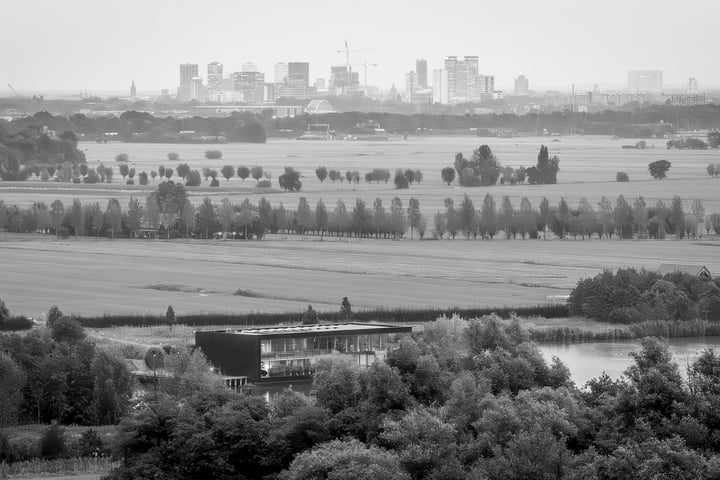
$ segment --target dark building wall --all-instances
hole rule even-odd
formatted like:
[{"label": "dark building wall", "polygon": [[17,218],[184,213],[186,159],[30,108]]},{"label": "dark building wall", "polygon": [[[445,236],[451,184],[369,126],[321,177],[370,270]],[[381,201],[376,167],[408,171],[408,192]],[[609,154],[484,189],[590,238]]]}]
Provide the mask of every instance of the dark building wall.
[{"label": "dark building wall", "polygon": [[250,381],[258,381],[260,374],[260,364],[259,337],[252,337],[230,334],[223,332],[196,332],[195,336],[196,346],[200,348],[211,363],[220,369],[221,374],[232,376],[248,376]]}]

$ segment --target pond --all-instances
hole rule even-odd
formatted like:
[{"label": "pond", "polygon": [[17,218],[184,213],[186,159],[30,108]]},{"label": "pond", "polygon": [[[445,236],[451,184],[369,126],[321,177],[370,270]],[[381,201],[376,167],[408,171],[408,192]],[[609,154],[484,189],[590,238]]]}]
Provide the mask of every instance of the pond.
[{"label": "pond", "polygon": [[[639,351],[639,340],[628,340],[626,341],[600,342],[569,344],[541,344],[540,349],[548,362],[555,355],[567,365],[576,384],[581,387],[589,380],[598,377],[604,372],[614,379],[618,379],[633,361],[629,353]],[[685,377],[687,367],[701,354],[704,349],[720,349],[720,337],[688,337],[671,339],[668,343],[674,360],[680,367],[681,374]]]}]

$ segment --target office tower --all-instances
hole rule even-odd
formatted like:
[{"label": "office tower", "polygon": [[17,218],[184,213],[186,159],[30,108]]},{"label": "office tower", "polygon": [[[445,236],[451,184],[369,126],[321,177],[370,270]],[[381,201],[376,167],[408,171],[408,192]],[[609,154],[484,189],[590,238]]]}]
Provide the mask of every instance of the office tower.
[{"label": "office tower", "polygon": [[516,78],[514,82],[514,93],[517,95],[529,95],[529,81],[524,74],[519,74]]},{"label": "office tower", "polygon": [[494,75],[479,74],[474,76],[473,80],[472,95],[473,100],[482,101],[486,101],[492,99],[492,94],[495,89],[494,82]]},{"label": "office tower", "polygon": [[690,77],[688,81],[688,87],[687,89],[688,93],[697,93],[698,91],[698,82],[696,78],[694,77]]},{"label": "office tower", "polygon": [[326,90],[327,87],[325,78],[317,78],[315,82],[315,88],[319,91]]},{"label": "office tower", "polygon": [[415,69],[417,84],[420,88],[428,88],[427,63],[425,59],[421,58],[416,60],[416,69]]},{"label": "office tower", "polygon": [[455,97],[456,93],[455,88],[456,82],[457,62],[458,64],[457,56],[446,56],[443,65],[446,72],[447,78],[447,91],[448,99]]},{"label": "office tower", "polygon": [[264,74],[260,72],[251,72],[236,72],[232,74],[232,77],[235,91],[242,93],[244,101],[250,103],[259,103],[263,101],[265,97],[265,87]]},{"label": "office tower", "polygon": [[206,89],[204,85],[201,77],[197,76],[192,78],[191,83],[191,87],[190,98],[187,100],[195,100],[199,102],[203,102],[207,100]]},{"label": "office tower", "polygon": [[458,98],[458,101],[468,101],[473,100],[473,85],[475,76],[478,74],[478,56],[466,56],[462,61],[458,61],[457,63],[455,75],[455,94]]},{"label": "office tower", "polygon": [[414,91],[417,86],[416,79],[416,72],[411,71],[405,74],[405,89],[404,100],[407,102],[412,102],[413,96]]},{"label": "office tower", "polygon": [[247,62],[242,65],[242,72],[258,72],[259,70],[257,66],[257,65],[252,62]]},{"label": "office tower", "polygon": [[275,64],[274,69],[274,83],[284,84],[287,80],[288,74],[288,63],[280,62]]},{"label": "office tower", "polygon": [[198,64],[180,64],[180,84],[178,90],[178,98],[182,101],[188,101],[194,97],[192,97],[193,83],[193,78],[198,76]]},{"label": "office tower", "polygon": [[133,79],[130,89],[130,97],[134,98],[135,96],[136,98],[136,87]]},{"label": "office tower", "polygon": [[479,64],[478,56],[465,56],[462,60],[458,60],[458,56],[446,56],[444,60],[444,68],[447,72],[448,97],[450,102],[456,103],[473,100],[474,91],[474,77],[478,74]]},{"label": "office tower", "polygon": [[662,91],[663,86],[662,71],[658,70],[645,70],[641,71],[628,71],[628,89],[632,92],[651,92],[658,93]]},{"label": "office tower", "polygon": [[309,62],[290,62],[288,65],[288,70],[287,83],[292,86],[301,87],[308,87],[310,83],[309,72]]},{"label": "office tower", "polygon": [[356,90],[359,85],[359,74],[350,70],[345,66],[331,66],[330,91],[331,94],[340,95],[344,94],[349,90]]},{"label": "office tower", "polygon": [[212,62],[207,65],[207,85],[208,93],[211,97],[215,95],[220,93],[223,89],[223,64],[218,62]]},{"label": "office tower", "polygon": [[448,71],[444,69],[433,70],[433,101],[436,103],[445,104],[449,104],[449,88]]}]

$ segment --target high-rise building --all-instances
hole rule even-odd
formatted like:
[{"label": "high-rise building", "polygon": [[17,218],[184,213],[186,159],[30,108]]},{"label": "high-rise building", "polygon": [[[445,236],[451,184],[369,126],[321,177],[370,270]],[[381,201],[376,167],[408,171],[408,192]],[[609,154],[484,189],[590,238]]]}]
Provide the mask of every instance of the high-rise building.
[{"label": "high-rise building", "polygon": [[244,101],[250,103],[259,103],[264,101],[265,95],[265,88],[264,73],[252,71],[250,72],[236,72],[232,74],[232,77],[234,85],[234,90],[242,93]]},{"label": "high-rise building", "polygon": [[444,62],[444,68],[447,72],[448,95],[450,103],[458,103],[473,100],[474,90],[474,77],[478,74],[479,66],[479,61],[477,56],[465,56],[462,60],[458,60],[458,56],[446,56]]},{"label": "high-rise building", "polygon": [[494,98],[495,85],[494,82],[494,75],[478,74],[473,78],[472,95],[472,101],[488,101]]},{"label": "high-rise building", "polygon": [[288,63],[280,62],[275,64],[274,69],[274,83],[284,84],[287,80],[288,74]]},{"label": "high-rise building", "polygon": [[442,69],[446,71],[447,79],[447,92],[448,98],[452,98],[456,96],[455,85],[456,87],[456,82],[457,62],[458,64],[457,56],[446,56],[443,64],[445,68]]},{"label": "high-rise building", "polygon": [[688,85],[687,89],[688,93],[689,93],[693,94],[698,92],[698,83],[697,78],[694,77],[690,77],[688,81]]},{"label": "high-rise building", "polygon": [[178,89],[178,98],[182,101],[188,101],[192,99],[193,87],[193,78],[198,76],[198,64],[180,64],[180,83]]},{"label": "high-rise building", "polygon": [[357,92],[360,86],[359,78],[359,74],[348,69],[348,66],[331,66],[330,93],[336,95],[344,95],[350,92],[354,94]]},{"label": "high-rise building", "polygon": [[433,102],[443,104],[449,103],[449,88],[448,71],[444,69],[433,70]]},{"label": "high-rise building", "polygon": [[657,93],[662,91],[663,86],[662,71],[658,70],[644,70],[640,71],[628,71],[628,89],[632,92],[652,92]]},{"label": "high-rise building", "polygon": [[290,62],[288,65],[288,69],[287,84],[297,87],[308,87],[310,83],[309,68],[309,62]]},{"label": "high-rise building", "polygon": [[223,64],[218,62],[212,62],[207,65],[207,85],[208,93],[211,98],[215,95],[219,94],[223,89]]},{"label": "high-rise building", "polygon": [[192,78],[191,91],[189,100],[195,100],[199,102],[205,102],[207,99],[207,90],[205,86],[201,77],[197,76]]},{"label": "high-rise building", "polygon": [[135,84],[133,79],[130,89],[130,96],[131,98],[135,98],[137,93]]},{"label": "high-rise building", "polygon": [[421,58],[416,60],[416,69],[415,69],[417,85],[422,88],[428,88],[427,62],[425,59]]},{"label": "high-rise building", "polygon": [[416,77],[416,73],[413,70],[405,74],[405,88],[404,101],[408,102],[412,102],[414,90],[417,88]]},{"label": "high-rise building", "polygon": [[517,95],[529,95],[529,81],[524,74],[520,73],[516,78],[514,82],[514,93]]},{"label": "high-rise building", "polygon": [[259,70],[256,64],[252,62],[247,62],[242,65],[242,72],[258,72]]},{"label": "high-rise building", "polygon": [[455,77],[455,90],[456,102],[469,101],[473,100],[473,85],[475,76],[478,74],[478,56],[465,56],[463,60],[457,62]]}]

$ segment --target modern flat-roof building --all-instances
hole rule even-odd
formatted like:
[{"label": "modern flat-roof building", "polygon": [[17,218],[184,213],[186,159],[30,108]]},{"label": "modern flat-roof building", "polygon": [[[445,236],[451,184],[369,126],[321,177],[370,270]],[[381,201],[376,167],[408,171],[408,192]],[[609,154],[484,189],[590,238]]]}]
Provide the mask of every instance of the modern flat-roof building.
[{"label": "modern flat-roof building", "polygon": [[181,64],[179,69],[180,73],[180,84],[178,88],[178,96],[180,100],[187,101],[192,99],[193,88],[193,78],[198,76],[198,64]]},{"label": "modern flat-roof building", "polygon": [[411,327],[381,324],[351,323],[321,324],[211,331],[195,331],[196,346],[202,349],[207,358],[223,375],[236,376],[245,376],[254,383],[292,381],[312,378],[318,361],[338,354],[354,360],[360,365],[367,366],[384,359],[394,336],[411,333]]},{"label": "modern flat-roof building", "polygon": [[416,71],[415,69],[416,75],[417,85],[422,88],[426,90],[429,86],[428,81],[427,60],[421,58],[416,60]]},{"label": "modern flat-roof building", "polygon": [[309,62],[289,62],[288,67],[287,84],[296,87],[307,87],[310,85],[309,66]]},{"label": "modern flat-roof building", "polygon": [[523,74],[519,74],[516,78],[514,82],[514,91],[515,95],[529,95],[529,81],[527,77]]}]

